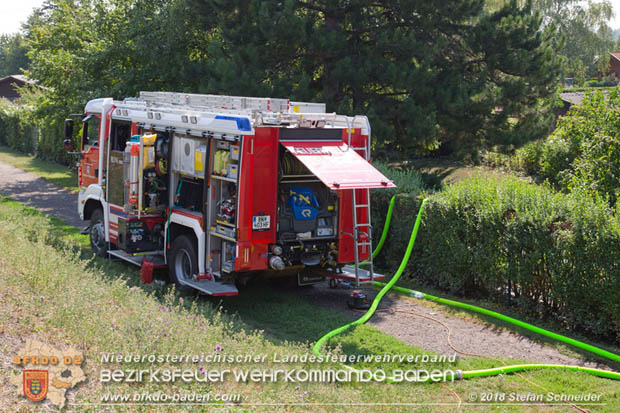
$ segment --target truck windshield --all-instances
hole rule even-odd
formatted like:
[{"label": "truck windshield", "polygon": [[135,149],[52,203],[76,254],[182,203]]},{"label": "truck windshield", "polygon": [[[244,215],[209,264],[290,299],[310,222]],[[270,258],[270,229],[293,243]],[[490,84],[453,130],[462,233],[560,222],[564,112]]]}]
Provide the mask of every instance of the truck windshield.
[{"label": "truck windshield", "polygon": [[93,115],[89,115],[83,119],[83,147],[90,146],[94,146],[98,145],[100,120],[97,116]]}]

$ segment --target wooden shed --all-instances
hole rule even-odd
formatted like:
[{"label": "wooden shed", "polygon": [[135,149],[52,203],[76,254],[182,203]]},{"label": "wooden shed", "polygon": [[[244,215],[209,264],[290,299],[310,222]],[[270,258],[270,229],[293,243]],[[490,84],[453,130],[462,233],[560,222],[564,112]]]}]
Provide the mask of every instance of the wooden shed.
[{"label": "wooden shed", "polygon": [[34,84],[34,81],[22,75],[9,75],[0,79],[0,98],[5,98],[12,101],[20,97],[18,90],[18,88],[23,86],[26,84]]}]

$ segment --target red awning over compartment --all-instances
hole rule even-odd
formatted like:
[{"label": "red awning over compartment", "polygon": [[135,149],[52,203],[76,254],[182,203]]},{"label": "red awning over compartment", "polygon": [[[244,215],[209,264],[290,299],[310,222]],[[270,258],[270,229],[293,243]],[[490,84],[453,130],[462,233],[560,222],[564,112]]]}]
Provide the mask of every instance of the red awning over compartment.
[{"label": "red awning over compartment", "polygon": [[281,144],[326,185],[331,189],[337,190],[342,189],[371,188],[385,188],[396,187],[393,183],[345,143],[341,142],[330,142],[286,141]]}]

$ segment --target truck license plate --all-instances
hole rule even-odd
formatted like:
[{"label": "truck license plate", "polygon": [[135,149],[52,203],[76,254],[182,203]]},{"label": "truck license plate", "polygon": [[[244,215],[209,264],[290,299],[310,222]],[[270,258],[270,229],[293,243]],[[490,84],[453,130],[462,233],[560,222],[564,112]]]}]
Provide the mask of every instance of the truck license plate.
[{"label": "truck license plate", "polygon": [[268,230],[270,227],[270,216],[253,216],[252,225],[252,229],[255,230]]},{"label": "truck license plate", "polygon": [[299,286],[303,286],[310,285],[322,282],[325,280],[325,277],[315,274],[310,274],[298,273],[298,284]]}]

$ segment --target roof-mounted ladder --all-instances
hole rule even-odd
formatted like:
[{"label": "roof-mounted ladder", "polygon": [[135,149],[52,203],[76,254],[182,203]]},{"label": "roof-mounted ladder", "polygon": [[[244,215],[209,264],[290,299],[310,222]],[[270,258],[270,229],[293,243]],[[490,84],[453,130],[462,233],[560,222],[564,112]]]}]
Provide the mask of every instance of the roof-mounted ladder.
[{"label": "roof-mounted ladder", "polygon": [[139,99],[149,104],[161,104],[184,105],[212,109],[235,110],[245,110],[253,112],[296,113],[325,113],[325,103],[297,102],[292,102],[288,99],[247,97],[222,95],[179,93],[177,92],[155,92],[141,91]]}]

